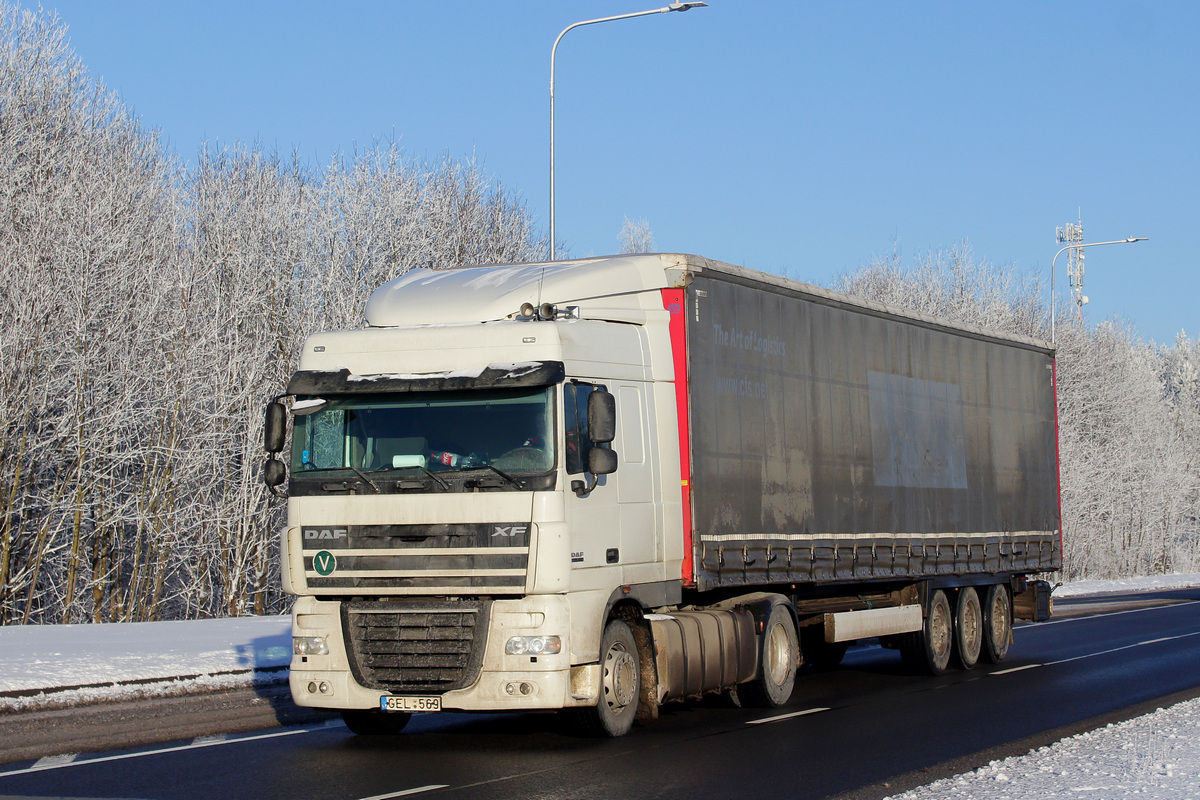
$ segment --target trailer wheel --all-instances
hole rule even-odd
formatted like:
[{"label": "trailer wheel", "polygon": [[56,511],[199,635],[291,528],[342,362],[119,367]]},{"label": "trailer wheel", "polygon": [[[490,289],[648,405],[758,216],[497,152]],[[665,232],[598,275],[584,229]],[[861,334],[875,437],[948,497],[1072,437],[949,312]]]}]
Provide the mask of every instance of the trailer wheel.
[{"label": "trailer wheel", "polygon": [[922,630],[902,635],[901,648],[902,659],[910,669],[934,675],[940,675],[946,671],[951,656],[953,640],[953,627],[950,606],[944,592],[938,589],[930,597],[928,607]]},{"label": "trailer wheel", "polygon": [[738,695],[743,704],[750,707],[775,708],[784,705],[790,698],[794,687],[799,661],[798,637],[792,616],[784,605],[774,605],[767,617],[762,633],[758,675],[753,680],[738,687]]},{"label": "trailer wheel", "polygon": [[1007,588],[1002,584],[996,584],[988,587],[982,608],[983,638],[982,657],[989,663],[998,664],[1005,660],[1012,638],[1012,604]]},{"label": "trailer wheel", "polygon": [[399,733],[407,724],[411,717],[411,713],[401,712],[383,712],[376,710],[341,710],[341,715],[347,727],[354,733],[358,735],[390,735]]},{"label": "trailer wheel", "polygon": [[570,718],[579,732],[589,736],[606,737],[618,737],[627,733],[633,725],[638,708],[641,691],[641,668],[638,649],[634,635],[627,623],[615,618],[607,624],[601,641],[600,652],[601,681],[599,701],[595,707],[570,709]]},{"label": "trailer wheel", "polygon": [[982,614],[978,595],[974,587],[961,587],[958,592],[954,621],[954,651],[955,661],[964,669],[972,669],[977,663],[980,656],[983,634]]}]

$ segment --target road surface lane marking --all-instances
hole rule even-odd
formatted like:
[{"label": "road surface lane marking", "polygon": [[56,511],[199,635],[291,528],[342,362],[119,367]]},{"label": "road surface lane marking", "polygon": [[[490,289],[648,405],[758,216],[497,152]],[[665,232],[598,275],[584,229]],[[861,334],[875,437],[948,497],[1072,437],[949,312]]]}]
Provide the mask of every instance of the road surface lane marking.
[{"label": "road surface lane marking", "polygon": [[828,707],[819,707],[772,717],[748,721],[747,724],[755,725],[780,721],[796,717],[813,714],[830,710]]},{"label": "road surface lane marking", "polygon": [[1043,666],[1042,664],[1029,664],[1026,665],[1010,668],[989,673],[991,675],[1002,675]]},{"label": "road surface lane marking", "polygon": [[1034,630],[1050,625],[1068,623],[1119,615],[1181,607],[1200,603],[1199,600],[1188,601],[1119,611],[1107,612],[1093,615],[1068,617],[1023,625],[1020,629]]},{"label": "road surface lane marking", "polygon": [[1046,665],[1056,665],[1116,652],[1151,644],[1177,640],[1196,636],[1200,635],[1199,631],[1171,637],[1165,637],[1136,643],[1119,647],[1051,662],[1046,662]]},{"label": "road surface lane marking", "polygon": [[437,785],[429,785],[400,791],[393,793],[378,795],[366,798],[360,800],[390,800],[390,798],[394,798],[416,794],[424,792],[448,787],[450,785],[439,784]]},{"label": "road surface lane marking", "polygon": [[145,751],[71,761],[62,763],[56,763],[8,771],[0,773],[0,777],[23,774],[38,771],[128,759],[181,751],[203,747],[209,747],[263,739],[274,738],[310,732],[309,728],[304,728],[217,741],[203,742]]},{"label": "road surface lane marking", "polygon": [[31,769],[46,769],[68,764],[77,758],[79,754],[62,754],[58,755],[48,756],[39,759]]}]

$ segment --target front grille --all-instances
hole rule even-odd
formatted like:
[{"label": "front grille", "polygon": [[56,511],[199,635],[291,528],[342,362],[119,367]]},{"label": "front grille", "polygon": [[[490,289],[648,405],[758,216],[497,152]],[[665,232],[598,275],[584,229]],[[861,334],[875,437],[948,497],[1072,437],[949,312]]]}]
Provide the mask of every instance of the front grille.
[{"label": "front grille", "polygon": [[520,594],[526,585],[533,525],[528,522],[339,526],[306,526],[302,527],[304,575],[308,588],[329,593],[396,594]]},{"label": "front grille", "polygon": [[486,636],[489,601],[431,601],[405,600],[358,601],[343,604],[343,626],[352,673],[361,686],[398,693],[440,693],[470,686],[478,677]]}]

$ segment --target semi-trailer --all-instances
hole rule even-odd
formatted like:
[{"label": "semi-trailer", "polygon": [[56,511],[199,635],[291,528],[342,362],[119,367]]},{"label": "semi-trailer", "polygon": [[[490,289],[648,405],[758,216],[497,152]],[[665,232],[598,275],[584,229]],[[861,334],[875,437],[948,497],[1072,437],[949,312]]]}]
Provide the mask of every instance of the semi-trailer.
[{"label": "semi-trailer", "polygon": [[355,733],[392,733],[417,712],[562,709],[588,732],[617,737],[670,701],[732,691],[743,704],[773,707],[788,702],[802,664],[835,665],[853,641],[876,638],[915,669],[933,674],[1006,658],[1015,614],[1035,619],[1048,614],[1049,586],[1040,576],[1061,567],[1054,348],[1048,342],[978,329],[692,255],[652,254],[407,272],[377,289],[366,304],[367,328],[311,335],[286,389],[267,406],[265,481],[288,501],[281,562],[284,590],[295,596],[290,689],[298,705],[338,710]]}]

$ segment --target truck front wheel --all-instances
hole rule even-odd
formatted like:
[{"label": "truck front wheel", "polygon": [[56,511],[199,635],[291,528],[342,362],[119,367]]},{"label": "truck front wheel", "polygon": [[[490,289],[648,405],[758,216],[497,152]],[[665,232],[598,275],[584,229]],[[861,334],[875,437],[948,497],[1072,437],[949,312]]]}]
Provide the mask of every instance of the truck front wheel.
[{"label": "truck front wheel", "polygon": [[570,709],[572,720],[581,733],[592,736],[617,737],[626,734],[631,728],[637,713],[641,688],[641,668],[636,640],[628,624],[622,620],[614,619],[609,621],[604,631],[600,648],[601,681],[598,702],[595,707]]},{"label": "truck front wheel", "polygon": [[775,708],[783,705],[791,698],[797,673],[799,648],[796,628],[791,615],[784,605],[775,605],[768,615],[763,628],[758,672],[755,679],[738,687],[738,696],[744,705],[763,708]]}]

